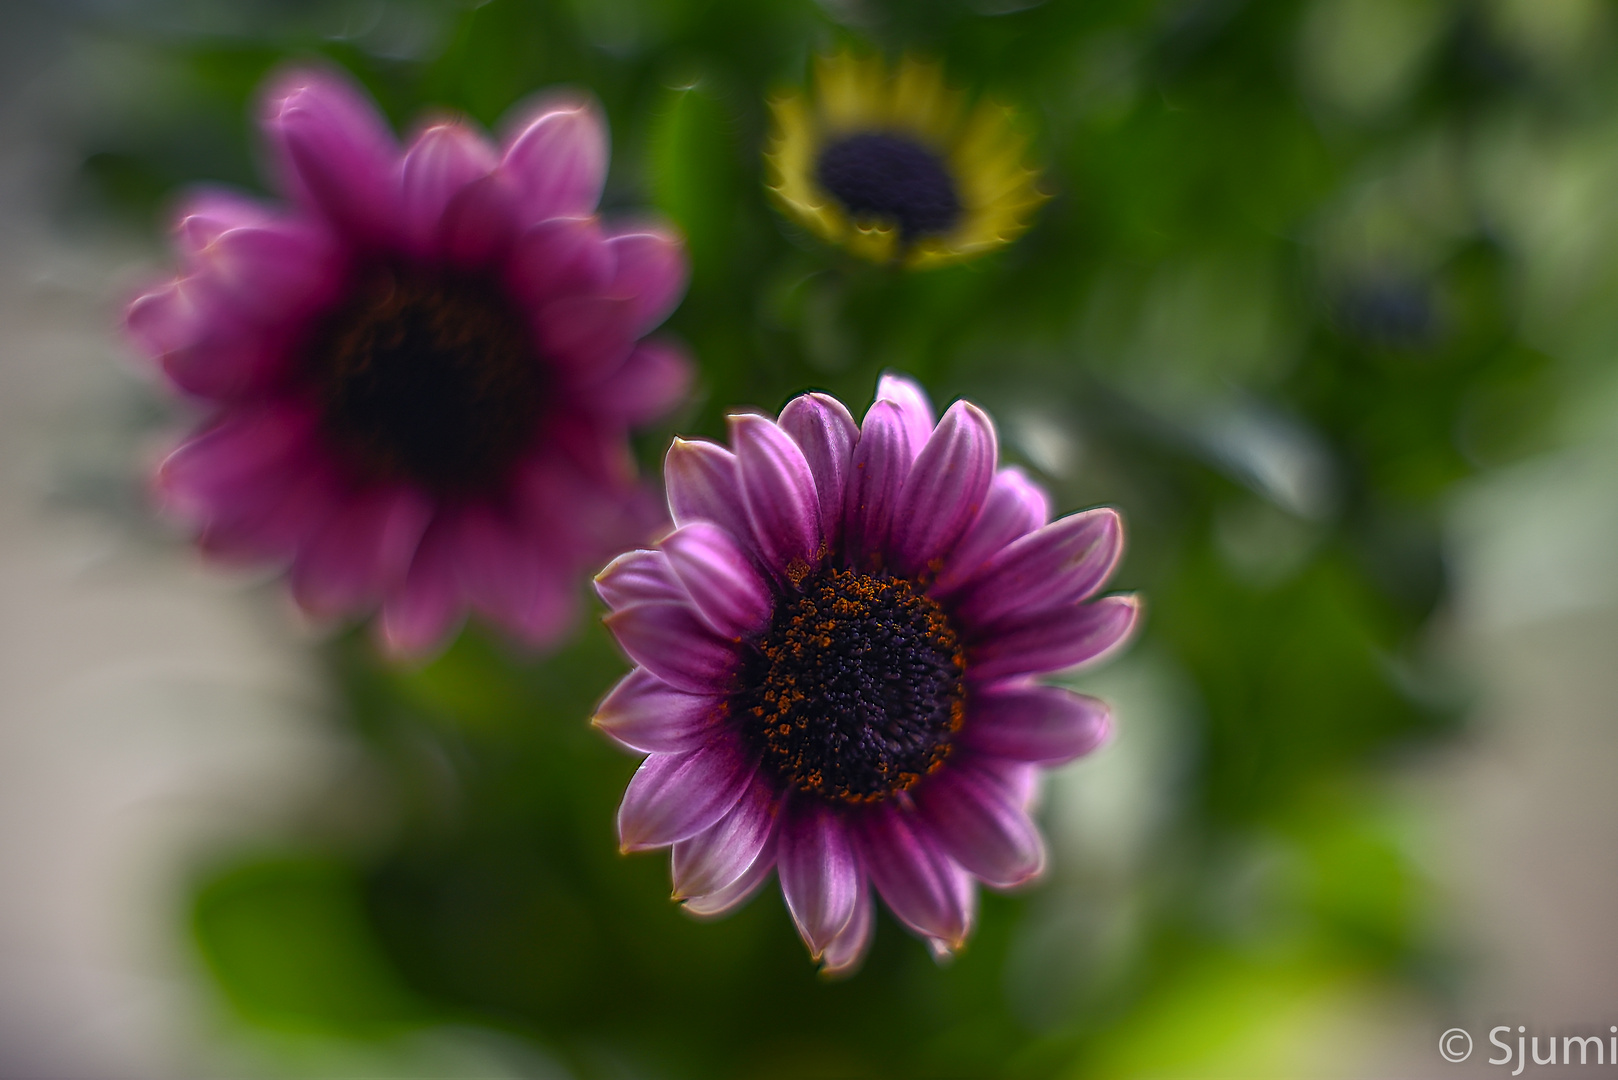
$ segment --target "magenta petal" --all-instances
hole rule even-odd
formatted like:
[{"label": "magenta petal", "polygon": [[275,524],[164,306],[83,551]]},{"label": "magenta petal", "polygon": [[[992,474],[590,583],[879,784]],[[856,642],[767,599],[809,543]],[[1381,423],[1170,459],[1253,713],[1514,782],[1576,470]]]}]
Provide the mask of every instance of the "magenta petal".
[{"label": "magenta petal", "polygon": [[727,913],[746,902],[767,882],[775,866],[773,833],[757,857],[738,878],[729,884],[708,894],[691,896],[685,899],[683,907],[689,913],[701,919],[715,918]]},{"label": "magenta petal", "polygon": [[303,410],[280,407],[231,414],[227,419],[182,444],[160,465],[155,484],[168,509],[192,521],[207,521],[222,510],[235,506],[260,502],[264,485],[276,476],[292,472],[313,435],[315,417]]},{"label": "magenta petal", "polygon": [[639,342],[617,371],[588,391],[591,407],[597,412],[614,417],[632,426],[638,426],[663,416],[687,397],[693,374],[691,363],[684,350],[669,342],[652,340]]},{"label": "magenta petal", "polygon": [[982,628],[1006,619],[1017,620],[1039,611],[1084,600],[1100,589],[1114,569],[1124,549],[1121,517],[1110,508],[1101,508],[1067,516],[1016,540],[988,562],[969,585],[957,593],[954,609],[963,624]]},{"label": "magenta petal", "polygon": [[425,255],[437,250],[442,219],[451,202],[467,185],[490,174],[497,164],[497,156],[489,143],[468,125],[461,122],[445,122],[432,125],[418,134],[400,164],[400,182],[406,231],[417,251]]},{"label": "magenta petal", "polygon": [[750,786],[759,761],[726,742],[711,742],[691,752],[679,754],[652,754],[645,760],[630,781],[617,815],[621,849],[627,852],[667,846],[711,827],[735,805]]},{"label": "magenta petal", "polygon": [[584,217],[593,213],[600,198],[608,160],[608,141],[604,122],[594,104],[583,99],[550,103],[509,141],[502,164],[520,196],[524,221],[533,222],[555,217]]},{"label": "magenta petal", "polygon": [[505,257],[513,245],[517,221],[516,194],[503,174],[493,173],[471,181],[450,197],[439,220],[436,237],[437,247],[450,262],[463,268],[478,269],[497,263]]},{"label": "magenta petal", "polygon": [[141,295],[131,302],[125,314],[125,331],[135,347],[151,359],[160,360],[167,355],[193,345],[203,331],[205,316],[197,301],[195,284],[182,279],[168,282]]},{"label": "magenta petal", "polygon": [[934,430],[934,415],[930,401],[919,383],[908,377],[885,373],[879,380],[875,398],[876,402],[888,401],[896,406],[909,436],[908,444],[913,457],[926,444]]},{"label": "magenta petal", "polygon": [[627,748],[647,753],[673,753],[691,750],[712,736],[714,724],[725,708],[723,697],[689,694],[675,689],[640,667],[624,676],[598,707],[591,723]]},{"label": "magenta petal", "polygon": [[604,621],[630,657],[676,688],[694,693],[714,693],[726,688],[737,662],[736,646],[713,633],[688,603],[656,602],[632,605],[613,612]]},{"label": "magenta petal", "polygon": [[777,841],[777,868],[785,901],[812,956],[817,959],[852,917],[861,883],[855,854],[842,818],[821,800],[810,798],[790,802]]},{"label": "magenta petal", "polygon": [[881,399],[866,412],[859,440],[854,448],[845,499],[844,542],[848,564],[863,570],[878,569],[885,552],[893,513],[913,456],[910,447],[910,435],[898,405]]},{"label": "magenta petal", "polygon": [[188,268],[194,267],[194,260],[222,234],[231,229],[262,226],[276,219],[277,212],[266,204],[233,191],[214,188],[206,188],[188,195],[179,209],[173,231],[176,248]]},{"label": "magenta petal", "polygon": [[1112,728],[1108,706],[1099,700],[1061,687],[1014,685],[986,687],[973,692],[969,701],[966,721],[959,735],[959,744],[981,753],[1014,760],[1057,765],[1089,753],[1104,742]]},{"label": "magenta petal", "polygon": [[968,649],[967,678],[983,683],[1011,675],[1056,671],[1092,661],[1121,645],[1133,631],[1139,616],[1140,602],[1134,595],[1103,597],[1093,602],[1042,612],[1022,621],[1007,621]]},{"label": "magenta petal", "polygon": [[439,647],[465,617],[466,605],[458,585],[454,558],[453,521],[441,514],[429,526],[417,549],[404,582],[384,599],[378,630],[383,648],[391,655],[409,658],[424,657]]},{"label": "magenta petal", "polygon": [[949,551],[981,511],[994,474],[998,451],[993,423],[981,409],[965,401],[957,401],[946,413],[915,460],[899,494],[891,529],[890,552],[901,568],[915,574]]},{"label": "magenta petal", "polygon": [[746,515],[735,456],[727,449],[709,441],[675,438],[665,458],[665,483],[671,515],[677,526],[704,520],[718,524],[749,548],[753,542],[753,532]]},{"label": "magenta petal", "polygon": [[874,932],[874,907],[865,873],[862,868],[856,890],[854,909],[847,924],[827,946],[822,956],[822,973],[827,976],[840,977],[853,974],[863,960]]},{"label": "magenta petal", "polygon": [[818,502],[813,479],[807,463],[796,443],[770,420],[752,413],[729,416],[730,431],[744,503],[752,532],[768,565],[785,574],[790,565],[800,562],[807,567],[818,565],[821,555]]},{"label": "magenta petal", "polygon": [[603,601],[614,610],[641,603],[663,601],[689,603],[689,595],[674,574],[666,556],[662,551],[634,550],[617,557],[595,577],[594,584]]},{"label": "magenta petal", "polygon": [[711,895],[740,880],[759,858],[770,840],[776,821],[776,800],[767,784],[753,782],[733,808],[713,826],[673,845],[671,863],[675,899]]},{"label": "magenta petal", "polygon": [[372,245],[383,244],[396,235],[402,207],[393,173],[399,151],[390,131],[367,97],[347,78],[330,71],[302,70],[287,72],[271,83],[261,121],[291,196],[357,240]]},{"label": "magenta petal", "polygon": [[799,446],[809,467],[816,488],[822,535],[829,547],[834,547],[841,539],[844,497],[852,464],[853,448],[859,436],[859,429],[842,403],[826,394],[810,393],[792,399],[781,412],[777,423]]},{"label": "magenta petal", "polygon": [[508,264],[508,280],[515,295],[532,305],[540,305],[563,296],[596,294],[605,289],[613,272],[612,254],[595,220],[585,218],[560,218],[541,222],[523,231],[515,240]]},{"label": "magenta petal", "polygon": [[362,609],[375,603],[385,589],[403,579],[433,510],[427,500],[415,490],[399,487],[353,493],[299,551],[291,572],[292,595],[307,612],[328,617]]},{"label": "magenta petal", "polygon": [[1045,845],[1038,829],[1023,807],[1016,792],[1001,784],[993,774],[953,760],[951,766],[932,776],[916,796],[917,807],[940,845],[960,866],[993,887],[1012,887],[1026,882],[1041,874],[1045,865]]},{"label": "magenta petal", "polygon": [[992,481],[981,511],[959,540],[930,592],[935,596],[946,597],[971,578],[1007,544],[1045,525],[1049,519],[1050,509],[1048,495],[1015,467],[1000,469]]},{"label": "magenta petal", "polygon": [[627,302],[606,296],[563,296],[543,306],[532,318],[541,354],[575,385],[597,383],[612,375],[627,359],[635,343],[626,320]]},{"label": "magenta petal", "polygon": [[258,322],[277,324],[289,319],[306,319],[341,286],[343,265],[323,235],[313,229],[294,223],[272,223],[231,229],[219,233],[207,247],[197,251],[194,261],[196,285],[242,316]]},{"label": "magenta petal", "polygon": [[646,228],[609,236],[607,244],[615,258],[615,271],[609,290],[610,295],[632,301],[626,314],[637,337],[662,323],[676,306],[686,287],[689,271],[682,240],[664,229]]},{"label": "magenta petal", "polygon": [[969,934],[973,920],[975,896],[970,876],[943,852],[914,813],[880,805],[862,818],[857,836],[861,860],[871,880],[897,918],[919,934],[940,941],[949,949],[959,948]]},{"label": "magenta petal", "polygon": [[659,544],[675,575],[685,587],[697,609],[714,630],[725,637],[738,638],[761,630],[768,624],[774,605],[772,594],[734,537],[721,527],[709,522],[694,522],[677,529]]}]

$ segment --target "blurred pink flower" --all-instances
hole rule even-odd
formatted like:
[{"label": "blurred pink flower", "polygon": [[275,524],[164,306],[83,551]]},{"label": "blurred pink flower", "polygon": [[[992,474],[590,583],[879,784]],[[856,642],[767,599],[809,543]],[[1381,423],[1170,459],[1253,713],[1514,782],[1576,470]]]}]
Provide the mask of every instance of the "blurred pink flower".
[{"label": "blurred pink flower", "polygon": [[165,505],[198,528],[203,549],[229,558],[290,564],[291,593],[316,616],[357,615],[380,606],[379,638],[395,654],[422,654],[439,646],[472,609],[534,647],[553,641],[575,621],[578,576],[656,525],[658,512],[635,477],[626,432],[667,412],[688,389],[690,365],[673,345],[643,338],[675,307],[688,277],[681,241],[664,227],[608,226],[595,216],[609,154],[604,123],[591,101],[553,98],[519,119],[498,148],[462,117],[436,119],[401,147],[369,99],[346,78],[325,70],[291,70],[269,82],[259,118],[289,210],[215,190],[194,195],[181,209],[173,233],[182,273],[129,305],[126,332],[177,387],[207,405],[212,415],[160,468],[156,486]]},{"label": "blurred pink flower", "polygon": [[1047,496],[1014,468],[997,468],[997,440],[990,417],[966,401],[955,402],[938,423],[919,385],[888,375],[860,426],[838,400],[809,393],[790,401],[776,421],[750,414],[731,417],[731,447],[678,439],[667,455],[666,482],[676,529],[655,548],[621,555],[596,578],[612,630],[637,667],[601,703],[594,723],[623,745],[647,754],[618,811],[625,851],[671,846],[675,892],[696,915],[718,915],[747,900],[775,872],[804,942],[829,973],[853,969],[868,948],[873,926],[872,887],[898,919],[942,955],[962,947],[974,922],[977,882],[1005,889],[1037,877],[1046,861],[1043,840],[1028,811],[1043,768],[1089,753],[1109,734],[1110,716],[1102,701],[1035,681],[1036,675],[1098,660],[1129,638],[1140,612],[1134,595],[1098,595],[1122,554],[1122,521],[1110,508],[1093,509],[1050,522]]}]

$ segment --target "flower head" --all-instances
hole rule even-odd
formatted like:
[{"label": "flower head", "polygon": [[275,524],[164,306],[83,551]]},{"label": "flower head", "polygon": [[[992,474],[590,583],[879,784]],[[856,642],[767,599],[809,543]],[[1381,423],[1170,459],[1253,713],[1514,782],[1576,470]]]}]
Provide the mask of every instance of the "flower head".
[{"label": "flower head", "polygon": [[1041,873],[1045,848],[1029,811],[1041,768],[1085,754],[1103,741],[1111,721],[1103,703],[1032,677],[1097,659],[1128,638],[1140,610],[1134,596],[1097,596],[1122,552],[1121,523],[1111,509],[1089,510],[1049,523],[1047,497],[1016,468],[997,469],[996,434],[986,413],[958,400],[937,424],[919,386],[888,375],[860,426],[836,399],[812,392],[790,401],[777,420],[750,413],[731,417],[731,446],[676,440],[665,462],[669,502],[677,528],[655,548],[621,555],[596,578],[612,630],[637,667],[604,699],[593,722],[621,743],[648,755],[626,791],[617,822],[625,851],[671,846],[675,894],[696,915],[719,914],[745,901],[774,872],[810,953],[833,972],[857,965],[871,938],[873,887],[899,919],[941,954],[960,948],[973,926],[976,882],[1011,888]]},{"label": "flower head", "polygon": [[594,217],[609,154],[604,124],[588,100],[554,98],[519,118],[498,148],[458,116],[426,123],[403,149],[368,99],[345,79],[327,71],[294,70],[270,81],[259,117],[287,208],[216,190],[192,196],[181,208],[173,232],[181,273],[132,302],[126,317],[129,336],[179,388],[208,406],[209,419],[162,464],[156,485],[166,504],[198,527],[205,550],[245,560],[289,562],[292,593],[317,616],[360,613],[381,605],[381,638],[394,652],[422,652],[441,642],[471,608],[535,645],[551,640],[573,622],[577,576],[656,522],[627,451],[626,431],[667,411],[687,389],[689,364],[672,346],[642,337],[664,319],[683,292],[686,270],[680,241],[659,226],[607,226]]},{"label": "flower head", "polygon": [[924,268],[959,261],[1010,242],[1026,228],[1033,210],[1044,199],[1035,186],[1038,173],[1024,165],[1025,142],[1006,108],[983,102],[968,111],[958,94],[947,88],[939,66],[906,56],[891,76],[882,60],[843,53],[817,58],[814,98],[793,90],[770,101],[775,125],[766,155],[769,188],[779,204],[793,218],[827,240],[871,260]]}]

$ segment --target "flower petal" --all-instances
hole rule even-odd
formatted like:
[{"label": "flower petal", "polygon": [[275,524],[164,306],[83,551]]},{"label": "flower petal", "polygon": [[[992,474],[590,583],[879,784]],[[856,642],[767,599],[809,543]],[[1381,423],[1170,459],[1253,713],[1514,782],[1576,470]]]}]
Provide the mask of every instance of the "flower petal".
[{"label": "flower petal", "polygon": [[914,931],[951,949],[959,948],[969,934],[974,917],[975,895],[970,876],[940,849],[916,814],[881,805],[862,818],[857,836],[862,863],[876,888],[898,919]]},{"label": "flower petal", "polygon": [[654,602],[632,605],[615,611],[604,620],[626,653],[635,661],[678,689],[694,693],[714,693],[726,688],[737,661],[735,645],[713,634],[688,603]]},{"label": "flower petal", "polygon": [[874,402],[889,401],[896,406],[909,436],[908,444],[912,457],[926,444],[934,430],[934,413],[927,395],[918,382],[907,377],[893,374],[885,374],[880,377]]},{"label": "flower petal", "polygon": [[948,553],[982,509],[994,474],[998,451],[993,423],[981,409],[962,400],[951,406],[915,460],[899,494],[893,520],[889,549],[899,568],[912,573],[920,572],[932,561]]},{"label": "flower petal", "polygon": [[1009,543],[1045,525],[1049,519],[1050,509],[1048,495],[1018,468],[1010,467],[997,471],[981,511],[955,546],[930,593],[936,597],[945,597],[973,578],[983,565]]},{"label": "flower petal", "polygon": [[776,824],[776,799],[768,785],[754,781],[731,810],[711,827],[673,845],[671,861],[674,898],[709,896],[740,880],[759,858],[769,843]]},{"label": "flower petal", "polygon": [[972,693],[959,739],[960,745],[982,753],[1008,759],[1056,765],[1087,754],[1103,743],[1112,731],[1109,707],[1102,701],[1061,687],[1014,685],[985,687]]},{"label": "flower petal", "polygon": [[866,873],[860,868],[854,908],[848,923],[827,946],[822,956],[822,974],[831,977],[843,977],[854,974],[863,960],[874,932],[874,908]]},{"label": "flower petal", "polygon": [[559,373],[575,385],[586,385],[599,382],[613,375],[627,359],[635,343],[626,316],[627,302],[606,296],[563,296],[541,307],[532,317],[540,351]]},{"label": "flower petal", "polygon": [[664,228],[648,227],[630,231],[618,232],[608,237],[606,242],[615,259],[615,271],[609,290],[611,296],[632,301],[626,313],[636,336],[644,334],[664,321],[677,305],[686,288],[689,270],[681,238]]},{"label": "flower petal", "polygon": [[1123,551],[1123,525],[1116,511],[1105,507],[1066,516],[1011,543],[985,565],[968,587],[956,593],[955,610],[962,623],[975,627],[987,627],[1007,618],[1017,619],[1037,612],[1084,600],[1100,589],[1114,569]]},{"label": "flower petal", "polygon": [[466,603],[457,580],[453,543],[454,521],[441,513],[429,526],[417,548],[405,581],[385,598],[377,628],[383,650],[391,655],[404,658],[421,658],[438,648],[466,616]]},{"label": "flower petal", "polygon": [[533,222],[555,217],[583,217],[594,213],[604,184],[609,151],[605,124],[594,103],[581,99],[551,101],[508,142],[502,167],[511,176],[518,193],[524,221]]},{"label": "flower petal", "polygon": [[818,503],[813,477],[798,445],[769,419],[753,414],[732,414],[728,419],[741,489],[750,526],[768,566],[785,575],[795,562],[810,568],[819,562],[821,545]]},{"label": "flower petal", "polygon": [[391,132],[367,96],[350,79],[331,71],[302,69],[285,73],[271,82],[261,121],[290,196],[355,239],[370,245],[384,245],[397,233],[402,207],[393,173],[399,150]]},{"label": "flower petal", "polygon": [[517,230],[516,195],[504,174],[496,172],[470,181],[449,198],[438,224],[436,243],[446,259],[455,265],[470,269],[480,269],[500,262],[512,247]]},{"label": "flower petal", "polygon": [[859,440],[854,448],[845,499],[844,524],[844,545],[848,564],[864,570],[879,569],[885,552],[893,512],[912,460],[909,431],[898,405],[881,399],[866,412]]},{"label": "flower petal", "polygon": [[1002,623],[1000,627],[968,648],[967,678],[981,683],[1011,675],[1039,673],[1064,669],[1094,660],[1121,645],[1129,636],[1138,621],[1141,601],[1133,595],[1103,597],[1090,603],[1041,612],[1024,621]]},{"label": "flower petal", "polygon": [[735,456],[728,449],[706,440],[687,440],[676,437],[665,458],[665,483],[671,515],[676,526],[704,520],[721,525],[751,551],[755,543],[743,501]]},{"label": "flower petal", "polygon": [[291,571],[291,589],[299,605],[315,615],[328,617],[356,611],[374,604],[386,589],[403,579],[433,511],[430,503],[419,492],[401,486],[351,494],[324,525],[300,549]]},{"label": "flower petal", "polygon": [[623,678],[598,706],[590,722],[625,747],[645,753],[674,753],[691,750],[711,735],[715,720],[724,711],[724,699],[717,696],[689,694],[675,689],[642,668],[636,668]]},{"label": "flower petal", "polygon": [[637,344],[617,371],[598,384],[588,388],[589,405],[597,412],[614,417],[631,426],[639,426],[663,416],[684,400],[689,392],[693,374],[691,362],[683,349],[670,342],[657,340],[643,340]]},{"label": "flower petal", "polygon": [[822,536],[830,549],[841,540],[844,496],[852,463],[854,445],[859,437],[859,429],[842,403],[826,394],[808,393],[795,398],[782,410],[777,424],[800,446],[816,487]]},{"label": "flower petal", "polygon": [[615,610],[635,604],[660,601],[689,602],[689,595],[674,574],[666,556],[661,551],[633,550],[617,557],[594,578],[596,590],[606,604]]},{"label": "flower petal", "polygon": [[1046,856],[1043,838],[1014,792],[1001,784],[992,773],[952,759],[951,766],[933,775],[916,794],[916,805],[940,845],[962,868],[994,887],[1012,887],[1033,879],[1043,871]]},{"label": "flower petal", "polygon": [[405,229],[417,251],[424,254],[435,254],[440,238],[441,222],[452,200],[471,183],[490,174],[499,162],[493,147],[467,123],[458,120],[433,124],[418,134],[407,151],[400,165],[400,183]]},{"label": "flower petal", "polygon": [[726,914],[747,901],[766,883],[775,867],[773,832],[764,847],[742,875],[728,885],[709,894],[689,896],[682,905],[689,914],[702,919],[715,918]]},{"label": "flower petal", "polygon": [[696,608],[713,629],[725,637],[736,638],[761,630],[768,624],[774,605],[773,596],[736,539],[721,527],[709,522],[694,522],[677,529],[659,544],[675,576],[684,586]]},{"label": "flower petal", "polygon": [[259,323],[277,325],[289,320],[307,320],[335,295],[342,285],[344,261],[320,232],[294,222],[274,222],[224,230],[194,253],[194,285],[241,317]]},{"label": "flower petal", "polygon": [[193,260],[224,232],[236,228],[261,226],[273,221],[279,216],[276,210],[266,203],[228,189],[206,187],[188,193],[179,206],[172,232],[177,251],[188,269],[194,268]]},{"label": "flower petal", "polygon": [[759,761],[726,742],[711,742],[691,752],[679,754],[652,754],[645,760],[630,781],[617,815],[621,850],[628,852],[666,846],[697,834],[718,822],[737,802],[750,786]]},{"label": "flower petal", "polygon": [[852,917],[861,883],[856,857],[844,820],[821,800],[812,798],[790,801],[777,840],[777,868],[785,901],[813,958],[818,959]]},{"label": "flower petal", "polygon": [[313,437],[315,419],[309,411],[284,406],[230,413],[223,421],[184,442],[160,466],[154,483],[166,509],[193,522],[204,522],[239,505],[259,503],[263,488],[278,476],[293,471]]},{"label": "flower petal", "polygon": [[516,238],[508,264],[508,281],[514,293],[529,304],[537,306],[565,296],[593,295],[604,290],[611,279],[613,264],[612,254],[593,218],[559,218],[541,222],[526,229]]}]

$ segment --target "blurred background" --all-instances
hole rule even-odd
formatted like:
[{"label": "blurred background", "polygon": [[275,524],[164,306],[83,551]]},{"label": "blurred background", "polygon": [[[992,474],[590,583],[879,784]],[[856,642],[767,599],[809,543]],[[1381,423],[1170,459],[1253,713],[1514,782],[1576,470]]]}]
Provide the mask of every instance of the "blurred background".
[{"label": "blurred background", "polygon": [[[346,1077],[1242,1077],[1490,1075],[1488,1028],[1605,1032],[1618,996],[1618,784],[1618,365],[1618,10],[1598,0],[257,0],[13,0],[0,6],[0,824],[0,1073],[9,1078]],[[617,855],[612,813],[634,764],[584,724],[590,708],[626,665],[595,624],[552,658],[524,659],[476,627],[429,666],[388,667],[358,632],[305,625],[272,581],[205,565],[149,510],[144,477],[164,445],[194,419],[137,364],[115,330],[129,290],[165,266],[166,208],[189,182],[261,187],[249,102],[266,69],[313,56],[353,70],[401,127],[430,107],[462,109],[488,125],[536,89],[567,83],[597,94],[614,130],[607,212],[656,207],[687,233],[695,276],[672,325],[701,365],[694,402],[638,448],[653,469],[671,433],[719,434],[724,410],[823,387],[861,409],[886,367],[918,375],[939,403],[967,394],[997,416],[1006,453],[1048,484],[1061,511],[1107,502],[1123,509],[1133,542],[1117,584],[1148,596],[1147,630],[1124,658],[1072,682],[1116,704],[1116,742],[1051,776],[1042,812],[1054,856],[1046,880],[1013,896],[988,896],[970,947],[944,968],[884,915],[866,969],[844,983],[817,979],[774,891],[722,922],[699,925],[669,903],[665,857]],[[760,159],[769,89],[801,82],[812,54],[848,44],[942,58],[955,84],[1020,109],[1052,199],[1012,248],[959,268],[908,275],[852,262],[785,224],[764,199]],[[1464,1067],[1440,1059],[1438,1036],[1458,1025],[1479,1044]]]}]

